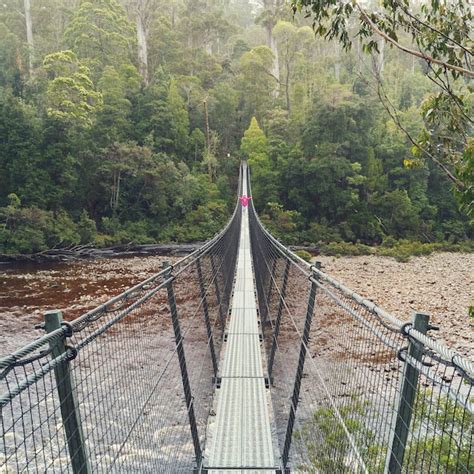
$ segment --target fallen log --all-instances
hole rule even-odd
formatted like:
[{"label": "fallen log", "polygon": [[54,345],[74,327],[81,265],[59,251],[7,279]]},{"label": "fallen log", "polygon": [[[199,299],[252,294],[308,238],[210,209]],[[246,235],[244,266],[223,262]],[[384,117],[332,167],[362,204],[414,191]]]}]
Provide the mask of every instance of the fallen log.
[{"label": "fallen log", "polygon": [[319,255],[320,251],[320,247],[316,246],[300,246],[295,245],[291,246],[288,246],[289,249],[294,252],[302,250],[307,252],[313,255]]},{"label": "fallen log", "polygon": [[181,256],[192,252],[201,246],[203,243],[179,244],[151,244],[139,245],[131,243],[127,244],[104,248],[96,248],[86,245],[61,248],[55,248],[32,254],[0,254],[0,263],[29,262],[33,263],[54,262],[107,258],[115,258],[139,256],[165,255]]}]

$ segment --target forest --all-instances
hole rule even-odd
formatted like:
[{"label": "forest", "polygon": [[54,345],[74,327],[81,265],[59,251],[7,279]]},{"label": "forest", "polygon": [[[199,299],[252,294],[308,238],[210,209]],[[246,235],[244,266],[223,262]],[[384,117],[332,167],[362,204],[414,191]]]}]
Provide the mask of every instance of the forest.
[{"label": "forest", "polygon": [[[29,253],[81,244],[100,247],[125,243],[192,242],[207,240],[223,226],[234,208],[239,161],[246,158],[251,166],[254,203],[265,225],[287,244],[355,243],[390,247],[399,242],[466,244],[473,238],[474,148],[472,133],[474,94],[470,64],[472,57],[472,14],[467,1],[405,1],[364,2],[364,11],[357,2],[250,0],[3,0],[0,10],[0,254]],[[421,57],[392,46],[395,42],[423,52]],[[374,26],[382,29],[383,35],[374,36]]]}]

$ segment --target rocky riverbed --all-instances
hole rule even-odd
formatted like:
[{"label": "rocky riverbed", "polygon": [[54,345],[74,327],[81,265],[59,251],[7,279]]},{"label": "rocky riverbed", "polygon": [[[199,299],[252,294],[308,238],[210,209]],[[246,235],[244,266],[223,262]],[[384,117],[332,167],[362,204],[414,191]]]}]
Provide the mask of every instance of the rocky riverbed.
[{"label": "rocky riverbed", "polygon": [[[145,458],[151,467],[158,461],[154,447],[157,442],[166,447],[166,461],[175,467],[182,457],[183,466],[192,458],[192,453],[176,357],[172,357],[174,346],[170,321],[158,319],[159,323],[138,318],[136,327],[126,322],[116,327],[103,337],[100,346],[94,343],[84,349],[81,358],[74,363],[76,374],[84,370],[80,392],[81,407],[88,421],[84,425],[95,466],[109,466],[111,459],[129,472],[134,472],[134,461]],[[408,320],[414,311],[428,312],[441,331],[433,334],[461,354],[474,359],[474,324],[467,312],[473,296],[474,254],[439,253],[426,257],[412,258],[407,264],[383,257],[320,257],[324,271],[403,320]],[[14,350],[43,332],[33,329],[47,309],[62,309],[65,319],[73,319],[160,270],[165,258],[148,257],[73,262],[50,265],[0,267],[0,357]],[[338,326],[351,324],[351,320],[322,298],[319,316],[325,317],[326,324],[318,326],[310,345],[316,357],[313,363],[307,365],[301,393],[300,421],[311,418],[315,402],[324,402],[324,393],[315,389],[316,372],[321,373],[332,394],[346,399],[350,389],[370,388],[371,393],[383,394],[390,401],[398,384],[397,361],[388,362],[379,355],[386,355],[386,349],[375,341],[368,354],[375,358],[357,362],[359,376],[355,378],[346,356],[368,352],[360,330],[345,345],[336,343],[343,333]],[[199,293],[195,284],[178,286],[176,293],[181,315],[185,321],[184,328],[186,349],[191,382],[195,390],[195,408],[202,435],[212,399],[211,367],[205,344],[207,337],[201,320],[194,317]],[[292,362],[292,373],[298,358],[298,346],[291,343],[291,334],[286,334],[283,326],[274,374],[277,389],[273,407],[281,426],[277,426],[277,435],[284,436],[292,381],[288,377],[288,364]],[[307,288],[307,278],[301,288],[297,279],[292,282],[294,291],[291,295],[298,309],[300,299],[304,311]],[[113,451],[120,448],[129,422],[140,417],[140,427],[129,441],[123,452]],[[116,408],[112,416],[104,418],[92,402],[97,399]],[[102,373],[90,365],[100,355],[104,356],[104,362],[113,376],[101,377]],[[26,463],[33,450],[24,458],[15,459],[15,438],[11,442],[6,462]],[[148,310],[158,315],[166,303],[160,295]],[[48,461],[64,463],[52,444]],[[34,441],[29,426],[24,426],[26,447]],[[121,395],[135,386],[133,402]],[[41,403],[52,403],[41,392],[35,392]],[[157,386],[150,374],[154,372],[163,373]],[[129,355],[132,347],[141,347],[130,360]],[[34,423],[42,417],[39,412],[30,416]],[[356,352],[341,353],[340,347],[346,347]],[[50,472],[58,472],[62,469],[53,464]],[[104,444],[101,433],[111,433]],[[7,436],[21,436],[10,431]],[[22,412],[14,408],[12,415]],[[186,446],[185,456],[181,446]],[[20,403],[18,396],[13,403]]]},{"label": "rocky riverbed", "polygon": [[388,257],[369,256],[351,257],[317,257],[322,262],[324,271],[358,293],[374,302],[402,320],[409,320],[414,311],[429,313],[431,317],[431,323],[438,326],[440,330],[431,334],[461,354],[474,360],[474,319],[469,316],[469,307],[474,305],[474,254],[452,253],[437,253],[429,256],[413,257],[405,264]]},{"label": "rocky riverbed", "polygon": [[[346,285],[403,320],[408,320],[414,311],[428,312],[432,317],[432,323],[441,327],[437,337],[462,354],[474,358],[474,320],[468,316],[468,307],[473,304],[474,290],[474,254],[448,253],[439,253],[428,256],[411,258],[408,263],[400,263],[389,257],[366,256],[358,257],[317,257],[323,264],[323,270]],[[0,356],[39,334],[32,327],[42,320],[42,314],[48,309],[56,308],[62,310],[66,319],[74,318],[160,270],[163,261],[170,258],[155,257],[142,257],[110,259],[54,264],[11,266],[0,267]]]}]

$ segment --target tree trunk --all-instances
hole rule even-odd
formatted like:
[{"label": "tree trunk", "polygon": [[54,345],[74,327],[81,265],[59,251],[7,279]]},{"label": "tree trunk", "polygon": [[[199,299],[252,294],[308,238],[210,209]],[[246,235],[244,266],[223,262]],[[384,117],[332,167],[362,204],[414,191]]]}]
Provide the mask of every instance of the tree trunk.
[{"label": "tree trunk", "polygon": [[33,75],[33,69],[34,47],[33,31],[32,24],[31,9],[30,0],[24,0],[24,8],[25,16],[26,30],[28,50],[28,65],[30,79]]},{"label": "tree trunk", "polygon": [[384,68],[384,60],[385,58],[384,53],[386,42],[384,38],[383,38],[378,42],[379,48],[378,69],[380,73],[382,73]]},{"label": "tree trunk", "polygon": [[144,14],[142,7],[141,2],[137,2],[136,21],[137,32],[138,52],[139,67],[140,73],[143,78],[145,85],[149,85],[148,63],[147,40],[147,33],[145,24],[143,16]]},{"label": "tree trunk", "polygon": [[[271,73],[279,82],[280,80],[279,55],[277,45],[274,37],[273,36],[273,28],[276,22],[276,18],[277,2],[274,0],[264,0],[264,7],[268,14],[268,17],[265,23],[265,27],[267,36],[267,45],[271,50],[274,56],[273,64],[272,66]],[[274,96],[278,98],[280,85],[278,83],[274,92]]]},{"label": "tree trunk", "polygon": [[206,139],[206,143],[207,153],[210,154],[211,152],[210,134],[209,119],[208,112],[207,99],[203,101],[204,106],[205,118]]},{"label": "tree trunk", "polygon": [[338,44],[335,44],[335,56],[336,56],[334,65],[335,75],[335,79],[337,83],[340,83],[341,60],[341,58],[340,49]]},{"label": "tree trunk", "polygon": [[357,71],[359,75],[361,74],[362,70],[362,54],[360,41],[356,41],[357,47]]},{"label": "tree trunk", "polygon": [[273,30],[273,26],[267,29],[268,46],[271,49],[274,56],[273,66],[271,71],[273,75],[276,79],[280,80],[279,56],[277,45],[272,31]]},{"label": "tree trunk", "polygon": [[114,210],[116,211],[118,207],[120,191],[121,176],[121,172],[119,169],[117,180],[117,184],[115,202],[115,208]]}]

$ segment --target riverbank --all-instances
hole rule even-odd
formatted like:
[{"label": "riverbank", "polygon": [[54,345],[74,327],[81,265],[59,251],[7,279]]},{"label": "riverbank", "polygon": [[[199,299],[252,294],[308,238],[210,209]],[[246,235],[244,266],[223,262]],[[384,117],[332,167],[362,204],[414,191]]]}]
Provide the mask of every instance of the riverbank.
[{"label": "riverbank", "polygon": [[429,313],[431,317],[431,323],[441,328],[438,332],[432,331],[431,335],[447,344],[461,354],[474,360],[474,318],[469,316],[469,307],[474,306],[474,253],[447,253],[443,252],[419,257],[413,257],[407,262],[401,262],[389,257],[372,256],[341,257],[321,256],[316,258],[323,263],[323,270],[350,288],[377,304],[402,320],[409,320],[414,311]]},{"label": "riverbank", "polygon": [[[431,314],[433,324],[440,326],[440,332],[433,334],[464,355],[474,358],[474,319],[469,317],[468,310],[472,304],[474,283],[474,253],[435,253],[429,256],[413,257],[406,263],[399,262],[392,258],[376,256],[341,257],[319,256],[325,271],[349,287],[375,302],[401,319],[408,320],[414,311],[422,311]],[[41,334],[32,327],[42,320],[43,314],[48,309],[61,309],[66,319],[74,318],[159,271],[164,260],[176,261],[177,257],[143,257],[117,258],[42,264],[27,264],[2,267],[0,277],[0,356]]]}]

